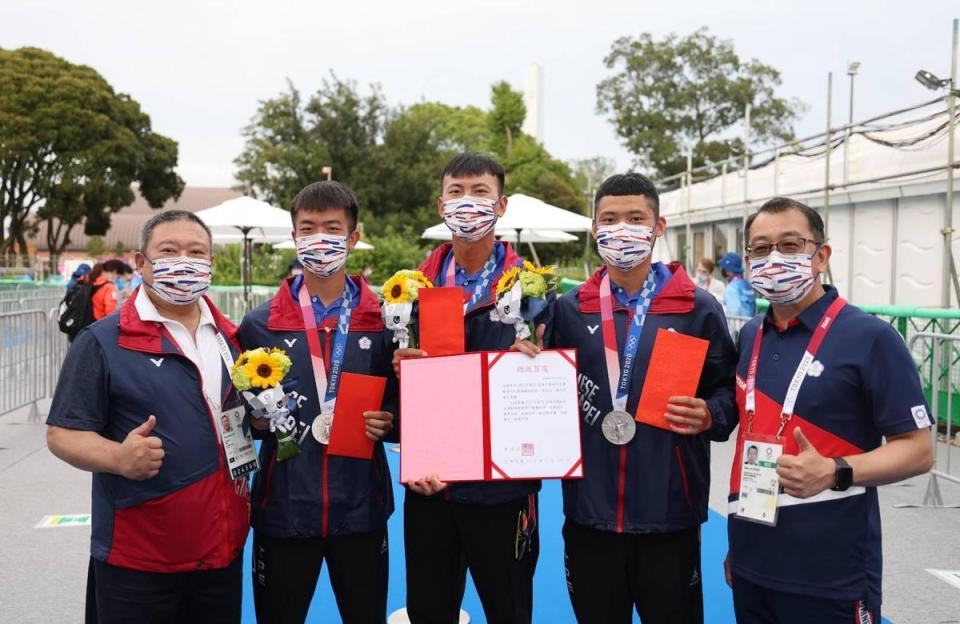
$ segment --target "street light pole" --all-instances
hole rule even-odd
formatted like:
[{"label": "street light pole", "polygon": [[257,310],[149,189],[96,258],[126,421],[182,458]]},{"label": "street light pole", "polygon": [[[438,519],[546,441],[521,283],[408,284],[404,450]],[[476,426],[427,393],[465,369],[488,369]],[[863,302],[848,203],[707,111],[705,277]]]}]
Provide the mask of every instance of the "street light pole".
[{"label": "street light pole", "polygon": [[326,175],[327,182],[328,181],[332,180],[332,166],[325,166],[321,168],[321,173]]}]

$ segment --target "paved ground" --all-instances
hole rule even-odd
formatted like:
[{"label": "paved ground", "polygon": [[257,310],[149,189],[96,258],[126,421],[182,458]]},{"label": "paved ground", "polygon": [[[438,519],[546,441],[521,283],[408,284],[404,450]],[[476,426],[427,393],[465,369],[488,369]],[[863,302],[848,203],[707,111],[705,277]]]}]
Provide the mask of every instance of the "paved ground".
[{"label": "paved ground", "polygon": [[[0,535],[5,564],[0,567],[0,623],[81,622],[89,536],[89,528],[33,528],[45,515],[89,512],[89,476],[56,460],[46,451],[43,425],[28,422],[26,409],[0,417]],[[926,572],[925,568],[960,569],[960,509],[896,509],[894,503],[922,501],[927,479],[923,477],[901,485],[881,488],[885,546],[884,616],[895,624],[937,624],[960,623],[960,591]],[[707,621],[712,624],[732,622],[727,594],[716,569],[725,547],[724,512],[731,445],[716,445],[714,457],[714,487],[711,504],[716,511],[704,531],[704,579],[708,610]],[[542,537],[544,544],[537,575],[537,622],[566,622],[569,607],[562,584],[558,532],[558,493],[554,483],[547,485],[542,500]],[[398,513],[391,522],[391,610],[402,604],[402,559],[394,551],[402,541]],[[316,608],[311,611],[310,622],[337,622],[330,614],[330,593],[324,578],[315,599]],[[960,503],[960,486],[944,483],[941,488],[946,502]],[[468,595],[466,606],[474,615],[474,622],[482,621],[475,609],[475,595]],[[245,621],[250,621],[249,596],[245,596]],[[395,454],[390,454],[395,469]]]}]

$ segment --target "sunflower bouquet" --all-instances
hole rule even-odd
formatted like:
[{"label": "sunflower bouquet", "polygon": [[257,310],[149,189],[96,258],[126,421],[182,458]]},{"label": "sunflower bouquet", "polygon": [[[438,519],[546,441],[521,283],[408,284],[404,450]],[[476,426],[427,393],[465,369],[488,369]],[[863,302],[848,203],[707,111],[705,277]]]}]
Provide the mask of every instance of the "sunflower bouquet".
[{"label": "sunflower bouquet", "polygon": [[491,319],[514,326],[518,340],[529,339],[534,332],[533,319],[546,309],[548,293],[556,289],[556,279],[554,267],[537,267],[528,261],[524,261],[522,268],[518,266],[513,267],[502,275],[497,285],[497,307],[491,311]]},{"label": "sunflower bouquet", "polygon": [[398,343],[399,348],[417,347],[416,335],[410,321],[414,302],[418,300],[418,293],[421,288],[432,288],[433,284],[421,271],[401,270],[396,273],[383,284],[382,293],[383,301],[382,314],[386,327],[394,332],[393,341]]},{"label": "sunflower bouquet", "polygon": [[270,431],[275,434],[278,442],[277,461],[283,461],[299,454],[300,450],[295,438],[296,420],[290,413],[287,404],[287,397],[280,384],[292,366],[291,360],[283,350],[276,348],[268,349],[258,348],[245,351],[238,357],[231,370],[231,380],[253,409],[254,417],[269,420]]}]

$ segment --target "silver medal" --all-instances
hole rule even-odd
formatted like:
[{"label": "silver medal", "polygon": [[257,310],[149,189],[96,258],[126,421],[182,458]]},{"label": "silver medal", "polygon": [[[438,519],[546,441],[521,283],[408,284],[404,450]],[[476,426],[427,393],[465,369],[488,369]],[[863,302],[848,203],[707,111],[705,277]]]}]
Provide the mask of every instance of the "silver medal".
[{"label": "silver medal", "polygon": [[312,433],[315,440],[321,444],[325,445],[329,444],[333,419],[333,415],[328,413],[320,413],[314,420],[311,426]]},{"label": "silver medal", "polygon": [[614,410],[605,415],[601,427],[604,437],[611,443],[619,446],[627,444],[633,439],[636,429],[636,424],[631,415],[624,411]]}]

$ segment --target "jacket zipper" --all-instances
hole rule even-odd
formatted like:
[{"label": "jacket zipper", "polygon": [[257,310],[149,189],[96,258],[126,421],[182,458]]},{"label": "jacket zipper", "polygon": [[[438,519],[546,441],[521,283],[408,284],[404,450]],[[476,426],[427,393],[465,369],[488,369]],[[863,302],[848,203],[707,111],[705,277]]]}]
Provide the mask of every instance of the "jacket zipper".
[{"label": "jacket zipper", "polygon": [[[325,538],[328,533],[329,512],[328,479],[328,457],[326,445],[321,445],[322,461],[321,490],[322,515],[321,536]],[[331,327],[323,327],[324,332],[321,337],[320,341],[321,355],[325,363],[325,367],[328,372],[328,381],[329,383],[330,360],[331,351],[330,344]],[[321,406],[325,397],[318,397]]]}]

